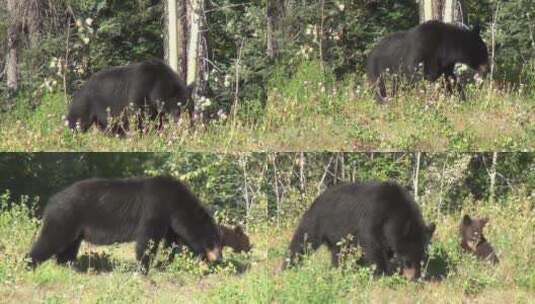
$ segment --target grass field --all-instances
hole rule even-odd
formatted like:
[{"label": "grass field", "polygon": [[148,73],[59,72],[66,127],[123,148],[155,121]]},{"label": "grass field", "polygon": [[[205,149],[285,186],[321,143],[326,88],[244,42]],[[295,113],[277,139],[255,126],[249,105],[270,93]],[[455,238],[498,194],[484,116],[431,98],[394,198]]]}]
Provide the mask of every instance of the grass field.
[{"label": "grass field", "polygon": [[[66,114],[68,102],[61,93],[49,93],[38,99],[21,97],[13,110],[0,115],[0,151],[172,151],[180,150],[221,152],[232,151],[403,151],[517,151],[532,150],[535,145],[535,99],[533,92],[521,87],[513,90],[492,88],[489,81],[479,88],[470,85],[466,88],[468,99],[465,103],[454,97],[446,96],[440,87],[422,84],[416,88],[401,92],[397,98],[385,105],[377,104],[361,76],[356,74],[342,81],[337,81],[327,72],[322,72],[316,63],[304,63],[291,77],[274,75],[269,85],[267,105],[263,108],[258,101],[241,100],[236,115],[189,129],[187,118],[179,125],[169,124],[163,132],[150,131],[143,135],[133,130],[123,139],[104,134],[93,128],[86,134],[74,134],[67,129],[62,118]],[[30,109],[29,104],[39,104],[35,110]]]},{"label": "grass field", "polygon": [[159,251],[157,261],[146,278],[138,272],[133,243],[98,247],[83,243],[76,263],[70,267],[58,266],[54,260],[47,261],[34,271],[27,271],[23,258],[29,249],[38,229],[38,221],[29,217],[27,208],[16,207],[8,211],[4,210],[0,213],[0,303],[265,303],[269,293],[268,274],[265,267],[266,251],[265,227],[258,226],[247,230],[254,247],[250,253],[235,254],[229,249],[225,249],[224,254],[225,260],[221,266],[209,266],[189,255],[179,255],[171,265],[165,266],[160,263],[166,260],[165,253]]},{"label": "grass field", "polygon": [[[424,210],[425,217],[439,224],[430,249],[430,261],[426,269],[429,280],[421,282],[408,282],[398,276],[375,278],[370,269],[350,267],[349,263],[337,269],[331,268],[328,253],[324,247],[305,259],[303,265],[282,272],[278,269],[283,259],[297,219],[282,221],[280,228],[273,224],[262,224],[248,229],[254,248],[250,255],[238,255],[225,251],[226,260],[220,268],[209,267],[188,256],[181,256],[167,267],[153,267],[147,278],[138,274],[133,254],[133,244],[95,247],[84,244],[78,257],[77,269],[59,266],[51,260],[32,272],[25,269],[23,259],[37,230],[38,222],[29,217],[27,208],[18,207],[0,212],[0,302],[7,303],[369,303],[531,303],[535,297],[535,209],[532,196],[511,196],[508,200],[494,204],[479,202],[464,206],[463,210],[450,214],[437,214],[431,203]],[[459,221],[463,213],[490,217],[490,222],[485,231],[488,239],[494,246],[501,261],[496,267],[459,252],[457,232]]]},{"label": "grass field", "polygon": [[[426,208],[424,212],[427,219],[437,223],[437,227],[430,250],[430,260],[427,266],[427,281],[411,283],[398,276],[374,278],[369,268],[350,267],[350,262],[336,270],[330,267],[330,255],[325,247],[307,257],[302,265],[282,272],[278,271],[296,224],[288,224],[288,228],[283,228],[270,230],[270,244],[268,255],[268,265],[274,285],[270,302],[279,303],[532,303],[535,298],[535,236],[533,232],[535,228],[535,207],[532,197],[517,198],[495,205],[478,202],[450,215],[439,215],[431,208]],[[501,260],[497,267],[477,260],[471,256],[461,253],[458,238],[458,225],[463,213],[481,216],[489,216],[490,222],[485,230],[487,239],[493,244]]]}]

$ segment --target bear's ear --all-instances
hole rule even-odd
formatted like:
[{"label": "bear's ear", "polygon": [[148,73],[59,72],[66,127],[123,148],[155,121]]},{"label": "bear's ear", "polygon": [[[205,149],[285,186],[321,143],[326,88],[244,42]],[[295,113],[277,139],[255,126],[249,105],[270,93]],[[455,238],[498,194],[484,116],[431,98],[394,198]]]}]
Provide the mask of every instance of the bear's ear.
[{"label": "bear's ear", "polygon": [[464,215],[462,222],[463,225],[470,225],[472,222],[472,220],[469,215]]},{"label": "bear's ear", "polygon": [[479,23],[479,22],[475,24],[473,28],[473,31],[476,35],[480,35],[481,31],[481,27]]},{"label": "bear's ear", "polygon": [[484,217],[486,218],[482,218],[480,221],[481,227],[483,227],[488,223],[489,219],[488,217]]}]

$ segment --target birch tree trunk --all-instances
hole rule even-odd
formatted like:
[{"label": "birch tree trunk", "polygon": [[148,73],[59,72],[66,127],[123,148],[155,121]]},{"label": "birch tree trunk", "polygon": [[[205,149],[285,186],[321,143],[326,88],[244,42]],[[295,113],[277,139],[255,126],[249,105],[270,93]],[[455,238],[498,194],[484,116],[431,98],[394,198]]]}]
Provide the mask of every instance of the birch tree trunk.
[{"label": "birch tree trunk", "polygon": [[496,175],[497,173],[496,168],[497,164],[498,152],[493,152],[492,157],[492,162],[489,175],[490,175],[489,197],[489,202],[493,203],[495,199],[495,193]]},{"label": "birch tree trunk", "polygon": [[6,64],[6,72],[7,86],[9,90],[14,91],[18,90],[18,47],[22,26],[21,21],[22,17],[19,9],[20,5],[17,0],[7,0],[7,9],[9,16],[9,26],[7,30],[7,34],[8,42],[7,44],[8,48]]},{"label": "birch tree trunk", "polygon": [[432,20],[437,20],[442,21],[448,23],[466,23],[466,11],[465,7],[464,0],[419,0],[420,8],[420,21],[421,23]]},{"label": "birch tree trunk", "polygon": [[187,85],[191,85],[195,83],[197,79],[198,70],[199,62],[199,47],[200,35],[201,11],[203,7],[203,0],[190,0],[191,2],[190,21],[189,41],[188,42],[187,74],[186,81]]},{"label": "birch tree trunk", "polygon": [[26,0],[25,14],[25,24],[28,34],[30,44],[30,48],[34,48],[38,46],[42,28],[42,13],[45,4],[43,0]]},{"label": "birch tree trunk", "polygon": [[186,79],[187,65],[187,50],[189,33],[188,20],[188,2],[190,2],[186,0],[180,2],[177,7],[177,58],[178,64],[177,71],[182,79]]},{"label": "birch tree trunk", "polygon": [[[204,0],[186,0],[186,3],[191,3],[191,7],[187,9],[187,14],[189,18],[189,31],[187,53],[186,82],[188,86],[195,86],[195,95],[199,92],[198,88],[200,87],[200,76],[199,78],[201,56],[199,56],[205,52],[200,52],[201,28],[202,18],[204,6]],[[199,118],[199,109],[194,101],[193,107],[192,124]],[[207,51],[204,47],[202,51]]]},{"label": "birch tree trunk", "polygon": [[167,40],[167,60],[169,65],[175,72],[179,72],[178,59],[179,61],[178,52],[178,35],[177,0],[167,0],[167,5],[166,9],[167,15],[167,25],[168,29]]},{"label": "birch tree trunk", "polygon": [[416,202],[419,202],[418,192],[419,182],[420,161],[421,159],[421,152],[417,152],[416,155],[416,161],[414,172],[413,183],[414,195],[413,195]]},{"label": "birch tree trunk", "polygon": [[461,23],[466,24],[467,22],[465,5],[463,0],[444,0],[443,9],[443,15],[442,13],[443,18],[442,20],[447,23]]},{"label": "birch tree trunk", "polygon": [[273,59],[278,56],[282,35],[282,29],[281,22],[286,14],[285,9],[286,5],[285,0],[267,0],[266,17],[266,42],[267,46],[266,48],[266,52],[269,58]]}]

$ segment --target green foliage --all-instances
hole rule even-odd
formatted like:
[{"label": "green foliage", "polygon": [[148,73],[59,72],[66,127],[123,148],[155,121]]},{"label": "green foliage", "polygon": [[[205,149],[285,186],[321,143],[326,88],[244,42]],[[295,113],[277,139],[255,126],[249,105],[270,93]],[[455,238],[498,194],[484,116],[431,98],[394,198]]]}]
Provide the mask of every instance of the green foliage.
[{"label": "green foliage", "polygon": [[535,2],[527,0],[520,0],[518,1],[509,1],[505,2],[499,1],[493,1],[493,10],[498,5],[496,42],[498,44],[496,56],[498,66],[502,68],[497,71],[514,79],[519,79],[523,84],[532,83],[534,72],[533,66],[535,63],[535,45],[533,36],[535,20]]}]

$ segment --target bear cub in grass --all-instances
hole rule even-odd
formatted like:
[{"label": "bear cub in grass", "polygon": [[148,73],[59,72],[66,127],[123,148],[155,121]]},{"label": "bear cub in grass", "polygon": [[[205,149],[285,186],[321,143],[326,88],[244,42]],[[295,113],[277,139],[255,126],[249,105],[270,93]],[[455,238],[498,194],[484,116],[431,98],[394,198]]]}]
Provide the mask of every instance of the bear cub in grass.
[{"label": "bear cub in grass", "polygon": [[488,222],[488,218],[477,219],[477,218],[472,219],[469,215],[465,215],[462,220],[461,225],[460,223],[461,246],[464,251],[472,253],[480,259],[489,261],[494,264],[499,263],[499,260],[492,246],[486,239],[483,234],[483,229]]},{"label": "bear cub in grass", "polygon": [[[369,54],[367,62],[367,74],[370,85],[376,89],[376,100],[384,103],[387,99],[387,93],[385,85],[385,75],[390,74],[403,76],[409,83],[415,80],[418,69],[422,63],[424,79],[434,82],[443,75],[447,79],[446,86],[449,93],[453,93],[453,87],[457,87],[462,99],[465,99],[462,87],[457,84],[457,79],[454,73],[455,63],[462,63],[477,71],[481,76],[485,75],[489,67],[488,50],[480,35],[480,27],[476,25],[471,31],[467,29],[437,21],[429,21],[406,31],[394,33],[382,39]],[[392,96],[396,94],[399,79],[396,75],[393,79],[393,90]]]},{"label": "bear cub in grass", "polygon": [[[242,227],[238,225],[233,228],[228,226],[219,224],[218,227],[221,239],[221,243],[222,247],[228,247],[232,249],[235,253],[241,253],[243,252],[248,253],[252,248],[248,235],[244,232]],[[187,243],[172,231],[168,231],[165,240],[164,247],[173,249],[169,258],[169,262],[173,261],[175,255],[180,253],[182,246],[188,247]]]},{"label": "bear cub in grass", "polygon": [[107,245],[135,241],[136,245],[135,251],[142,273],[146,274],[161,240],[165,238],[165,245],[170,246],[169,237],[170,233],[180,239],[197,255],[211,262],[219,262],[222,258],[222,242],[220,230],[210,215],[193,193],[181,182],[170,177],[155,177],[118,179],[90,179],[77,182],[51,197],[45,208],[41,231],[29,254],[30,265],[34,267],[55,255],[59,264],[75,261],[81,242],[86,241],[98,245]]},{"label": "bear cub in grass", "polygon": [[[74,130],[79,129],[85,133],[94,123],[103,131],[109,131],[122,136],[129,130],[128,119],[129,110],[133,110],[137,115],[138,129],[143,130],[145,116],[149,115],[150,120],[158,120],[158,129],[162,129],[165,115],[169,114],[177,120],[180,116],[182,107],[186,107],[191,117],[193,113],[193,103],[191,99],[192,86],[188,87],[180,77],[164,62],[154,59],[119,67],[115,67],[95,73],[74,96],[67,117],[67,125]],[[109,124],[111,118],[116,119],[110,127]]]},{"label": "bear cub in grass", "polygon": [[294,234],[289,247],[289,257],[282,266],[284,268],[295,265],[308,248],[315,250],[324,244],[330,249],[332,266],[338,266],[341,252],[340,242],[351,235],[350,245],[362,247],[364,264],[376,264],[375,274],[391,274],[395,271],[392,259],[401,262],[401,273],[407,278],[413,280],[419,278],[421,265],[426,259],[426,250],[435,229],[435,224],[426,225],[419,208],[409,193],[398,184],[390,182],[371,182],[338,185],[331,187],[318,196],[303,216]]}]

